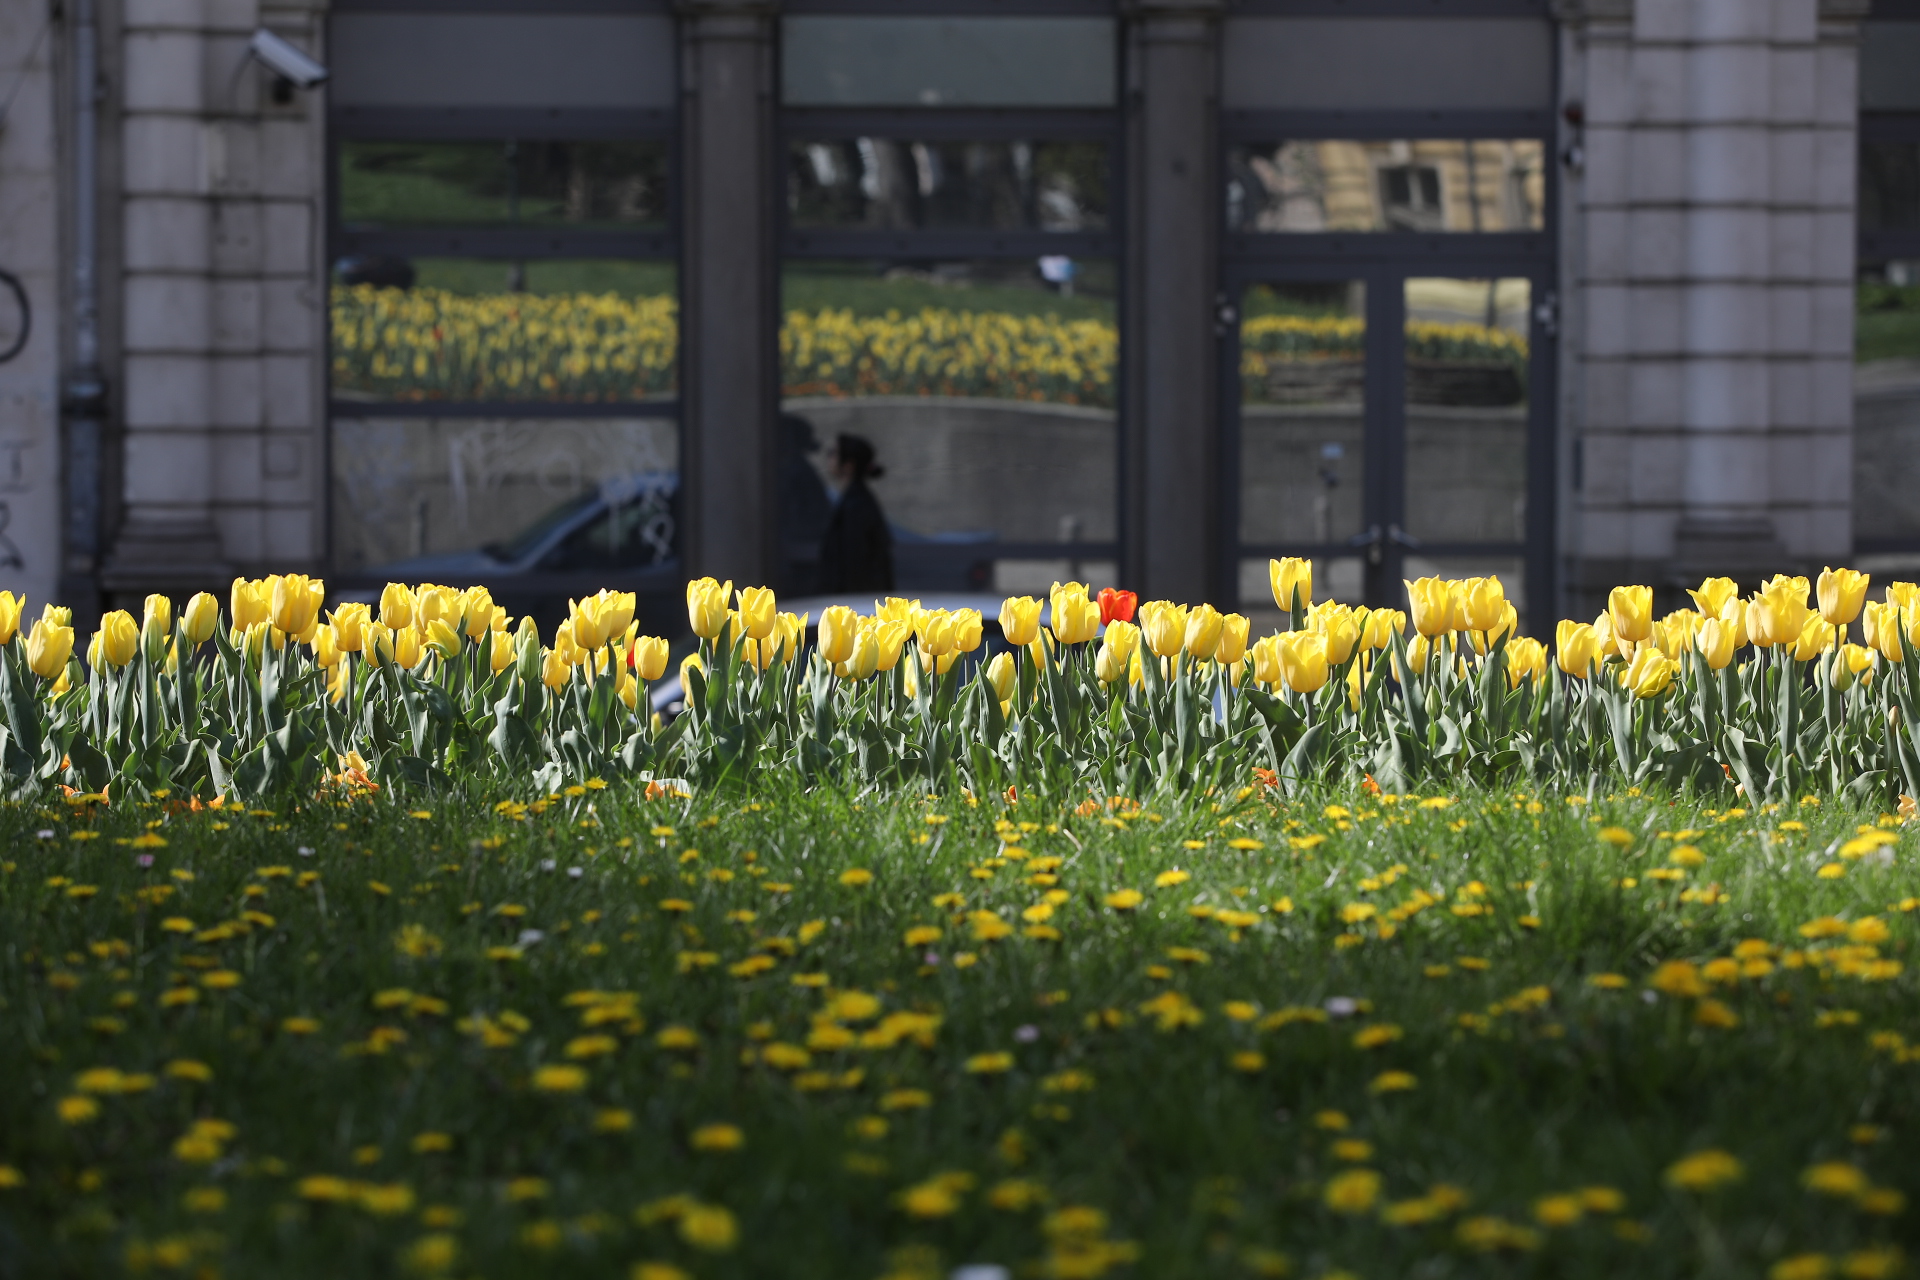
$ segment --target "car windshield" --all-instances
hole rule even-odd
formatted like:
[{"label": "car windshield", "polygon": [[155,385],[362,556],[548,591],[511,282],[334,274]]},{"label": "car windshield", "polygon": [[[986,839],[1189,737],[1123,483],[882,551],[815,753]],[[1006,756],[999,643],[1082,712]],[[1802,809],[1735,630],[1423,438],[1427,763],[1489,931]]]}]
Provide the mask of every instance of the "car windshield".
[{"label": "car windshield", "polygon": [[578,495],[554,508],[520,533],[505,541],[488,544],[481,549],[496,560],[508,563],[516,563],[533,553],[559,529],[567,525],[600,501],[597,492],[590,491]]}]

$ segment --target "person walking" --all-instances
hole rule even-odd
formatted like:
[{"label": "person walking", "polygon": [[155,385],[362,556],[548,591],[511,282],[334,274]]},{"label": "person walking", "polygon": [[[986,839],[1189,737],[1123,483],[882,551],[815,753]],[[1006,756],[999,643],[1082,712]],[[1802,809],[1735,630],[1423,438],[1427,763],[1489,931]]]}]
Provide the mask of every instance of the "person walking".
[{"label": "person walking", "polygon": [[883,475],[871,443],[863,437],[841,432],[826,457],[828,473],[839,494],[820,544],[819,589],[825,594],[892,590],[894,586],[891,531],[884,513],[867,482]]}]

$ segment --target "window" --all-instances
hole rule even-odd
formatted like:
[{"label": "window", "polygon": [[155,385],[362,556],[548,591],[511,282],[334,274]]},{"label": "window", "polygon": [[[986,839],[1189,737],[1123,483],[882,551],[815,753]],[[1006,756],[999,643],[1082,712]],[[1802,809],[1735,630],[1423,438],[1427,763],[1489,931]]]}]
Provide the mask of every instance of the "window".
[{"label": "window", "polygon": [[1469,233],[1540,231],[1544,228],[1546,188],[1545,147],[1540,139],[1283,140],[1230,143],[1225,168],[1228,229],[1241,232],[1356,232],[1395,231]]}]

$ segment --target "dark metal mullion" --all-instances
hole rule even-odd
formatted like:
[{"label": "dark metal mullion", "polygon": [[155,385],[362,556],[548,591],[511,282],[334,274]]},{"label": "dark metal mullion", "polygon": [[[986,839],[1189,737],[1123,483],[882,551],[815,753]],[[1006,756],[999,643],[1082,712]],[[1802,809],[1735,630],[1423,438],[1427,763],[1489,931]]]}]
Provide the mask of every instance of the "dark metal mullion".
[{"label": "dark metal mullion", "polygon": [[1369,17],[1551,17],[1550,0],[1447,0],[1443,13],[1435,13],[1442,7],[1433,0],[1230,0],[1229,11],[1234,15]]},{"label": "dark metal mullion", "polygon": [[790,230],[782,237],[781,252],[783,257],[824,259],[873,258],[934,259],[1035,258],[1051,254],[1088,258],[1109,258],[1117,252],[1113,237],[1105,233],[1051,232],[980,232],[965,230],[928,229],[899,232]]},{"label": "dark metal mullion", "polygon": [[1351,262],[1358,266],[1399,264],[1423,269],[1428,265],[1457,273],[1483,274],[1552,264],[1555,254],[1550,231],[1511,233],[1426,233],[1398,232],[1314,233],[1238,233],[1228,236],[1227,251],[1231,257],[1247,263],[1268,262],[1276,264]]},{"label": "dark metal mullion", "polygon": [[1526,546],[1524,564],[1527,611],[1521,629],[1537,638],[1545,638],[1558,603],[1555,597],[1556,545],[1557,452],[1554,373],[1556,359],[1555,338],[1538,312],[1543,297],[1552,287],[1551,277],[1535,276],[1530,278],[1529,377]]},{"label": "dark metal mullion", "polygon": [[1241,374],[1243,310],[1245,294],[1250,285],[1237,271],[1228,270],[1223,273],[1221,294],[1224,307],[1231,308],[1231,319],[1218,321],[1220,456],[1216,476],[1216,500],[1219,511],[1220,581],[1230,585],[1236,609],[1247,604],[1240,596],[1240,570],[1247,549],[1242,545],[1242,498],[1244,462],[1243,379]]},{"label": "dark metal mullion", "polygon": [[1081,110],[929,108],[788,108],[782,111],[778,132],[781,143],[840,140],[850,137],[877,137],[923,141],[1106,141],[1115,131],[1115,112],[1105,109]]},{"label": "dark metal mullion", "polygon": [[505,137],[562,141],[669,141],[676,127],[673,112],[666,109],[608,109],[474,108],[389,108],[335,107],[328,115],[332,131],[341,139],[359,141],[497,141]]},{"label": "dark metal mullion", "polygon": [[527,227],[353,230],[336,227],[334,238],[337,252],[351,250],[382,256],[411,257],[451,257],[509,259],[616,258],[639,260],[678,258],[678,245],[672,232],[630,232],[571,229],[544,230]]},{"label": "dark metal mullion", "polygon": [[1388,607],[1395,597],[1392,587],[1402,576],[1403,549],[1387,533],[1404,522],[1406,416],[1405,403],[1405,326],[1404,273],[1383,267],[1365,274],[1367,319],[1364,418],[1367,484],[1365,523],[1378,539],[1379,563],[1369,554],[1364,571],[1366,603],[1372,607]]},{"label": "dark metal mullion", "polygon": [[1276,139],[1342,139],[1365,140],[1421,139],[1536,139],[1542,143],[1544,161],[1553,154],[1553,110],[1544,108],[1512,110],[1334,109],[1322,110],[1230,110],[1223,112],[1223,130],[1228,142],[1267,142]]}]

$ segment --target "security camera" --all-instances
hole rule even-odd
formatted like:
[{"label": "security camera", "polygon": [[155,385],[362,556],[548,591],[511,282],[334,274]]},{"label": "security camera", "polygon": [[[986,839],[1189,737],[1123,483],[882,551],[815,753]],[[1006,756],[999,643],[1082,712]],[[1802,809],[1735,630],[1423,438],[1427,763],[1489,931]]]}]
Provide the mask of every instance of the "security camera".
[{"label": "security camera", "polygon": [[303,89],[312,89],[326,81],[330,74],[327,68],[310,57],[287,40],[262,27],[254,32],[247,46],[251,55],[279,77]]}]

